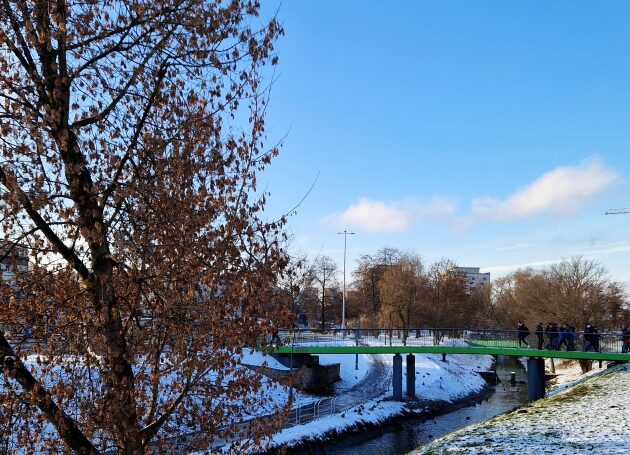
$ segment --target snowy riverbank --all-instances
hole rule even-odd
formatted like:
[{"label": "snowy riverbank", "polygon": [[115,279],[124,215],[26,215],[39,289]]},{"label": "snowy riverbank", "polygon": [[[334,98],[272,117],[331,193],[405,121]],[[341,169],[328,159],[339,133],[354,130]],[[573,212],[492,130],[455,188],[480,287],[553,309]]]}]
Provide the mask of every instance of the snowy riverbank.
[{"label": "snowy riverbank", "polygon": [[[408,414],[423,415],[435,410],[426,404],[440,402],[446,405],[480,394],[487,385],[476,371],[487,371],[492,367],[493,359],[489,356],[459,355],[449,355],[444,363],[441,355],[416,355],[415,367],[416,381],[416,394],[420,401],[412,402],[391,402],[391,389],[383,395],[338,414],[321,418],[304,425],[300,425],[285,429],[273,436],[270,442],[272,447],[292,447],[298,445],[302,447],[314,442],[336,437],[341,434],[372,427]],[[380,355],[379,360],[385,363],[389,375],[392,370],[393,356]],[[402,370],[406,375],[406,364]],[[405,376],[402,383],[406,383]]]},{"label": "snowy riverbank", "polygon": [[487,422],[470,426],[435,441],[414,452],[420,454],[440,454],[538,453],[571,454],[587,452],[613,454],[629,453],[630,449],[630,365],[622,365],[607,370],[595,368],[589,375],[582,375],[576,366],[567,369],[559,368],[562,385],[551,391],[549,398],[539,400],[514,412],[492,419]]}]

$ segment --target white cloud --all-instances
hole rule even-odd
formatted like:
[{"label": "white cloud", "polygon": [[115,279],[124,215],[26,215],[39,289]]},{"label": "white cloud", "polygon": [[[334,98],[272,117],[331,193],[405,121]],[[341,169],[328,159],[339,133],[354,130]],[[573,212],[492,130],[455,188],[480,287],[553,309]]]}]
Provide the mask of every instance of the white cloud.
[{"label": "white cloud", "polygon": [[398,232],[407,230],[411,224],[424,218],[441,218],[448,217],[454,214],[456,210],[456,204],[445,197],[434,197],[426,204],[421,204],[411,199],[398,202],[392,202],[378,201],[362,198],[348,207],[345,211],[329,215],[320,220],[325,224],[340,228],[345,227],[376,232]]},{"label": "white cloud", "polygon": [[406,211],[388,203],[380,201],[372,201],[363,197],[358,202],[354,203],[343,212],[327,216],[323,220],[326,224],[352,228],[361,228],[368,231],[389,232],[403,231],[408,227],[410,219],[409,215]]},{"label": "white cloud", "polygon": [[565,215],[573,213],[581,208],[594,196],[608,186],[620,179],[619,174],[604,167],[601,161],[596,159],[591,159],[577,166],[566,166],[558,167],[544,174],[528,185],[513,194],[504,200],[489,197],[477,198],[472,201],[472,208],[473,216],[500,219],[511,219],[522,218],[547,213],[552,213],[558,215]]},{"label": "white cloud", "polygon": [[416,216],[420,218],[428,217],[437,218],[446,218],[452,216],[456,212],[457,206],[453,201],[447,198],[439,196],[436,196],[431,199],[427,205],[423,206],[417,207],[416,212]]}]

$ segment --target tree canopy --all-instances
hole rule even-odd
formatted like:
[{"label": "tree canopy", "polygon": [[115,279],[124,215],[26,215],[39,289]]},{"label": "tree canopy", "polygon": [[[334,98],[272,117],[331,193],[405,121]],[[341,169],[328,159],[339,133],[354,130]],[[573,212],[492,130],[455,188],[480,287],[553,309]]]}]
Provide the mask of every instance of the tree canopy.
[{"label": "tree canopy", "polygon": [[[281,316],[263,313],[263,305],[287,262],[281,246],[284,219],[268,221],[262,215],[267,195],[256,190],[256,176],[278,152],[276,145],[265,146],[265,114],[268,95],[263,68],[277,64],[274,43],[283,30],[275,19],[260,20],[258,1],[150,0],[56,1],[1,0],[0,7],[0,205],[4,258],[18,245],[27,249],[32,266],[10,286],[3,286],[0,343],[0,424],[6,451],[22,447],[33,451],[96,453],[105,450],[143,454],[150,444],[165,444],[183,428],[211,439],[220,426],[244,419],[256,404],[253,393],[260,388],[262,378],[237,365],[243,348],[264,335],[268,322]],[[30,345],[9,343],[22,327],[32,327],[34,343]],[[255,424],[250,435],[256,444],[265,429]]]}]

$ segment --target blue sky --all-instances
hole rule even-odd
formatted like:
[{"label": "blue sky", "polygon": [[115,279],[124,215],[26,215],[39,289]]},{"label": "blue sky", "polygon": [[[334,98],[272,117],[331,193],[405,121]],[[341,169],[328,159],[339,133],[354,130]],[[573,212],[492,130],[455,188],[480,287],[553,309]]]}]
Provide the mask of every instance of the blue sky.
[{"label": "blue sky", "polygon": [[478,266],[497,277],[525,264],[543,264],[577,255],[595,259],[607,267],[614,278],[630,283],[630,216],[604,216],[607,208],[630,207],[630,2],[592,2],[398,1],[267,1],[264,14],[277,11],[286,33],[277,46],[280,57],[267,122],[270,139],[278,140],[286,134],[280,156],[260,178],[261,186],[271,191],[270,216],[290,210],[315,185],[288,224],[294,238],[291,249],[311,255],[326,254],[341,262],[344,238],[336,233],[345,229],[357,232],[348,241],[348,268],[353,269],[358,257],[386,246],[415,251],[428,263],[447,256],[464,266]]}]

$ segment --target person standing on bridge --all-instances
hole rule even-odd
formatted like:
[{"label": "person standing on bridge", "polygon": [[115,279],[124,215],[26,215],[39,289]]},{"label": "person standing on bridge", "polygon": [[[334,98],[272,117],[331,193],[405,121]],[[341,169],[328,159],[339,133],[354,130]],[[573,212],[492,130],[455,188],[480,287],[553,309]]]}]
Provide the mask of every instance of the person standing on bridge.
[{"label": "person standing on bridge", "polygon": [[276,343],[276,347],[280,347],[282,344],[281,340],[279,336],[279,332],[278,328],[274,325],[270,328],[271,333],[271,337],[270,346],[273,346],[274,342]]},{"label": "person standing on bridge", "polygon": [[594,334],[593,327],[591,324],[587,324],[584,331],[583,338],[584,343],[583,344],[583,351],[585,352],[593,350],[593,338]]},{"label": "person standing on bridge", "polygon": [[569,325],[566,333],[567,347],[567,351],[574,351],[575,349],[576,332],[574,326]]},{"label": "person standing on bridge", "polygon": [[630,352],[630,325],[628,324],[627,324],[623,327],[622,332],[622,353],[626,353]]},{"label": "person standing on bridge", "polygon": [[549,322],[546,327],[545,331],[548,337],[548,343],[546,347],[549,350],[556,350],[558,342],[558,328],[557,323],[553,322]]},{"label": "person standing on bridge", "polygon": [[593,325],[592,344],[593,350],[597,352],[601,351],[600,350],[600,336],[597,325]]},{"label": "person standing on bridge", "polygon": [[544,340],[544,330],[542,322],[539,322],[537,326],[536,325],[535,333],[537,337],[538,345],[538,349],[542,351]]},{"label": "person standing on bridge", "polygon": [[561,351],[561,347],[563,344],[567,345],[566,333],[567,331],[566,323],[562,322],[558,330],[558,338],[557,349]]},{"label": "person standing on bridge", "polygon": [[518,326],[518,339],[519,347],[521,347],[522,342],[523,344],[524,342],[525,346],[529,346],[526,340],[527,337],[529,336],[530,332],[528,328],[523,322],[519,321]]}]

